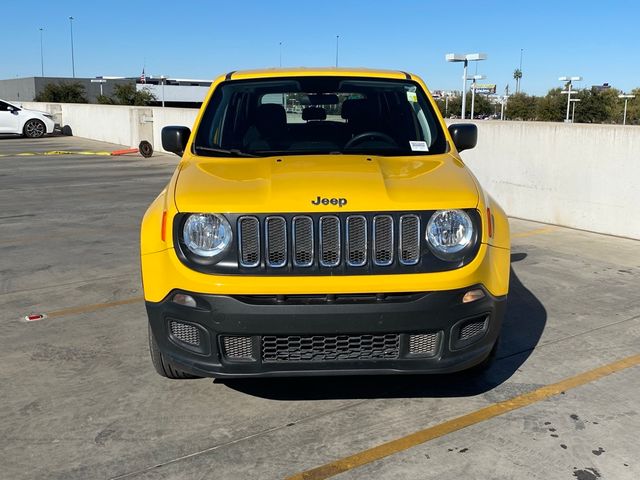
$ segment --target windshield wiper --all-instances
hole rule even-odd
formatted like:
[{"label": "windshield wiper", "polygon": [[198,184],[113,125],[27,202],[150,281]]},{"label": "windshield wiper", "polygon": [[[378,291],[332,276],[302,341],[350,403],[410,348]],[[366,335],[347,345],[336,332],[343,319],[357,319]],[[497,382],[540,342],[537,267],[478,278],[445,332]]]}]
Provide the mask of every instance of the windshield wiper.
[{"label": "windshield wiper", "polygon": [[202,146],[194,146],[196,153],[200,150],[206,152],[222,154],[233,157],[258,157],[258,155],[254,155],[237,149],[224,149]]}]

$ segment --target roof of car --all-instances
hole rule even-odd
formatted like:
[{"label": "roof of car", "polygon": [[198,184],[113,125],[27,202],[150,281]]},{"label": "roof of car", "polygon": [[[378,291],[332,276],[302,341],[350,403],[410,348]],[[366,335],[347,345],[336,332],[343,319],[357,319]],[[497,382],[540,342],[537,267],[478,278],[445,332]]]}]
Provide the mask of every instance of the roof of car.
[{"label": "roof of car", "polygon": [[229,72],[226,76],[226,80],[233,80],[259,78],[301,76],[349,76],[398,79],[411,79],[412,75],[403,71],[360,68],[338,67],[296,67],[292,68],[275,68],[235,71]]}]

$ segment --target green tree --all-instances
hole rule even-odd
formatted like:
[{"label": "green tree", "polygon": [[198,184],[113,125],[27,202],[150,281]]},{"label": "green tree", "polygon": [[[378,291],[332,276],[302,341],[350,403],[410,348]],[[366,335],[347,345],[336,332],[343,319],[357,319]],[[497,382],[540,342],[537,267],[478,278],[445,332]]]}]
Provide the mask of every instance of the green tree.
[{"label": "green tree", "polygon": [[566,96],[561,94],[561,88],[550,89],[546,96],[537,98],[536,104],[536,119],[543,121],[564,121],[566,110]]},{"label": "green tree", "polygon": [[575,108],[575,122],[586,123],[614,123],[620,121],[622,109],[622,105],[618,98],[620,92],[616,89],[612,88],[601,90],[594,88],[581,90],[576,96],[580,101]]},{"label": "green tree", "polygon": [[[640,88],[635,88],[629,93],[636,96],[632,99],[628,99],[627,106],[627,119],[626,121],[627,125],[640,125]],[[617,123],[622,123],[622,119],[624,106],[624,99],[617,99],[620,103],[620,113],[617,119]]]},{"label": "green tree", "polygon": [[528,95],[523,93],[518,93],[509,97],[506,107],[506,114],[510,120],[535,120],[537,116],[536,106],[537,102],[537,97]]},{"label": "green tree", "polygon": [[521,70],[520,69],[516,69],[513,73],[513,77],[516,81],[516,94],[520,93],[520,82],[523,75]]},{"label": "green tree", "polygon": [[106,95],[98,95],[96,98],[97,103],[100,104],[105,104],[110,105],[114,104],[114,100],[110,97]]},{"label": "green tree", "polygon": [[35,101],[40,102],[71,103],[88,103],[85,93],[85,87],[78,82],[72,82],[70,83],[64,82],[58,83],[48,83],[40,93],[35,96]]},{"label": "green tree", "polygon": [[156,101],[156,97],[152,93],[145,89],[139,90],[136,89],[136,85],[132,83],[121,85],[114,85],[114,92],[112,97],[113,103],[123,105],[128,105],[143,106],[148,105],[152,102]]}]

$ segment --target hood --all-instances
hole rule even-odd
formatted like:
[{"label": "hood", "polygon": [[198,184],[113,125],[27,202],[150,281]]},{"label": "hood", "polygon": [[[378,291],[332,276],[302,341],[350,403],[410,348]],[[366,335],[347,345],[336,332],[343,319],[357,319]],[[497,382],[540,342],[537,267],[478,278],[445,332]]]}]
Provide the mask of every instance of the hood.
[{"label": "hood", "polygon": [[314,155],[259,158],[220,158],[192,157],[183,163],[175,189],[176,206],[180,212],[263,213],[361,211],[425,210],[449,208],[475,208],[478,202],[478,190],[474,178],[462,162],[448,154],[434,156],[416,157],[383,157],[356,155]]}]

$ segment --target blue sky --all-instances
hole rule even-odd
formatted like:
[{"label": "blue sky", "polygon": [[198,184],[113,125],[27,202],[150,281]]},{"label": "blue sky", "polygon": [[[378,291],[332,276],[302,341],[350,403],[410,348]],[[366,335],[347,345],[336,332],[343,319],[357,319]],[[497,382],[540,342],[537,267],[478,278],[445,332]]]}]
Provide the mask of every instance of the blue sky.
[{"label": "blue sky", "polygon": [[612,0],[605,2],[571,2],[545,1],[528,2],[468,1],[318,1],[223,1],[187,0],[167,2],[159,0],[87,1],[3,0],[0,44],[4,46],[0,61],[0,79],[40,75],[40,27],[44,28],[44,67],[46,76],[71,76],[69,16],[73,16],[76,76],[89,77],[104,75],[139,76],[146,61],[146,75],[165,75],[182,78],[211,78],[223,72],[247,68],[277,66],[279,61],[279,42],[283,42],[282,66],[322,66],[335,64],[335,36],[340,35],[340,65],[401,69],[420,74],[432,89],[460,89],[462,66],[444,62],[446,52],[486,52],[489,60],[477,64],[477,73],[487,75],[486,83],[496,83],[501,93],[508,82],[514,90],[513,70],[518,67],[521,47],[524,51],[522,89],[528,93],[543,94],[550,88],[559,86],[558,75],[582,75],[586,86],[608,82],[624,91],[640,85],[640,38],[635,30],[640,13],[640,3]]}]

